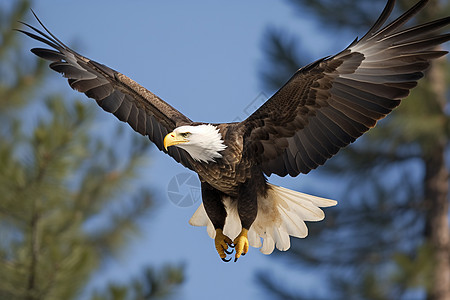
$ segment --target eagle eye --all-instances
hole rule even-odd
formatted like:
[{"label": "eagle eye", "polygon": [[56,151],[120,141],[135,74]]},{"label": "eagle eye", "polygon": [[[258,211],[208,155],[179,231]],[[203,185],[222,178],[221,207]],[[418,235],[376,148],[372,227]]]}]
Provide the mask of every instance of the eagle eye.
[{"label": "eagle eye", "polygon": [[192,133],[188,132],[182,132],[184,133],[180,133],[180,136],[184,138],[186,138]]}]

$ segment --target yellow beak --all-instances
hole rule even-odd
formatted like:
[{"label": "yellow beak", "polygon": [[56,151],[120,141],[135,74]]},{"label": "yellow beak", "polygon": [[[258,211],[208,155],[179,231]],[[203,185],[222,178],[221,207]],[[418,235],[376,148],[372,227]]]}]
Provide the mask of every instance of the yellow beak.
[{"label": "yellow beak", "polygon": [[172,132],[168,134],[167,134],[164,139],[164,147],[167,152],[168,147],[171,146],[187,142],[187,140],[173,132]]}]

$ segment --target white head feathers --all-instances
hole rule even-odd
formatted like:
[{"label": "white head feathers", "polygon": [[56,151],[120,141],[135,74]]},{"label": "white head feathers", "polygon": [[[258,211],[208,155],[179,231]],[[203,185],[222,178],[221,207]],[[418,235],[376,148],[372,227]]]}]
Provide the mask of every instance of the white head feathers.
[{"label": "white head feathers", "polygon": [[187,142],[176,145],[178,147],[187,151],[194,160],[205,162],[215,161],[216,158],[220,158],[223,156],[219,153],[227,147],[224,143],[218,128],[216,126],[209,124],[201,124],[203,125],[189,126],[181,126],[175,129],[173,132],[178,135],[182,134],[186,135]]}]

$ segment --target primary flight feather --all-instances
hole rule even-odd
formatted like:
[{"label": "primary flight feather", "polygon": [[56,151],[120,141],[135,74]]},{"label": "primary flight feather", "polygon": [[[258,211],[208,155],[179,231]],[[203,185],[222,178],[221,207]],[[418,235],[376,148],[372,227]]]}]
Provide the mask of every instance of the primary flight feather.
[{"label": "primary flight feather", "polygon": [[31,31],[18,30],[54,49],[35,48],[31,50],[36,55],[51,62],[50,68],[64,75],[72,88],[96,100],[98,105],[129,125],[136,131],[148,137],[161,150],[186,167],[198,173],[201,184],[203,202],[190,220],[191,225],[206,226],[208,233],[215,241],[215,246],[220,257],[225,261],[230,247],[235,247],[235,260],[247,253],[249,245],[260,249],[264,254],[270,254],[274,249],[287,250],[290,246],[290,236],[305,237],[309,233],[304,221],[319,221],[325,217],[321,208],[336,205],[335,201],[308,195],[269,184],[266,177],[275,174],[280,176],[305,174],[321,165],[341,149],[354,141],[392,111],[417,83],[432,60],[445,55],[446,51],[437,50],[437,46],[450,40],[450,34],[441,32],[450,22],[450,16],[406,29],[403,25],[424,7],[428,1],[422,0],[398,18],[383,27],[394,7],[396,0],[389,0],[383,12],[367,34],[336,55],[324,58],[298,70],[287,83],[256,111],[242,122],[214,124],[194,122],[154,94],[123,74],[83,56],[69,48],[57,38],[37,19],[44,31],[24,23]]}]

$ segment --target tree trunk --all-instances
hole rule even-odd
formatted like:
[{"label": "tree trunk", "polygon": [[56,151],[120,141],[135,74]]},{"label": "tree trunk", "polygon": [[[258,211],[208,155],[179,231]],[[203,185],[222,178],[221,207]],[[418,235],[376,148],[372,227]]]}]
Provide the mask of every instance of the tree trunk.
[{"label": "tree trunk", "polygon": [[[450,300],[450,232],[448,218],[449,205],[448,194],[449,190],[448,179],[449,174],[445,162],[445,148],[447,141],[444,139],[437,141],[433,150],[429,153],[425,159],[425,183],[424,192],[426,208],[426,213],[425,236],[427,243],[433,248],[433,259],[434,265],[432,277],[432,284],[428,293],[427,300]],[[445,72],[440,66],[439,61],[435,61],[428,74],[435,99],[441,108],[443,116],[445,114]]]},{"label": "tree trunk", "polygon": [[425,236],[433,251],[433,259],[434,265],[432,277],[432,285],[427,298],[429,300],[450,300],[450,237],[449,226],[447,216],[449,207],[448,198],[448,172],[445,165],[444,156],[444,146],[436,147],[435,155],[431,156],[426,162],[425,194],[426,212],[426,219]]}]

